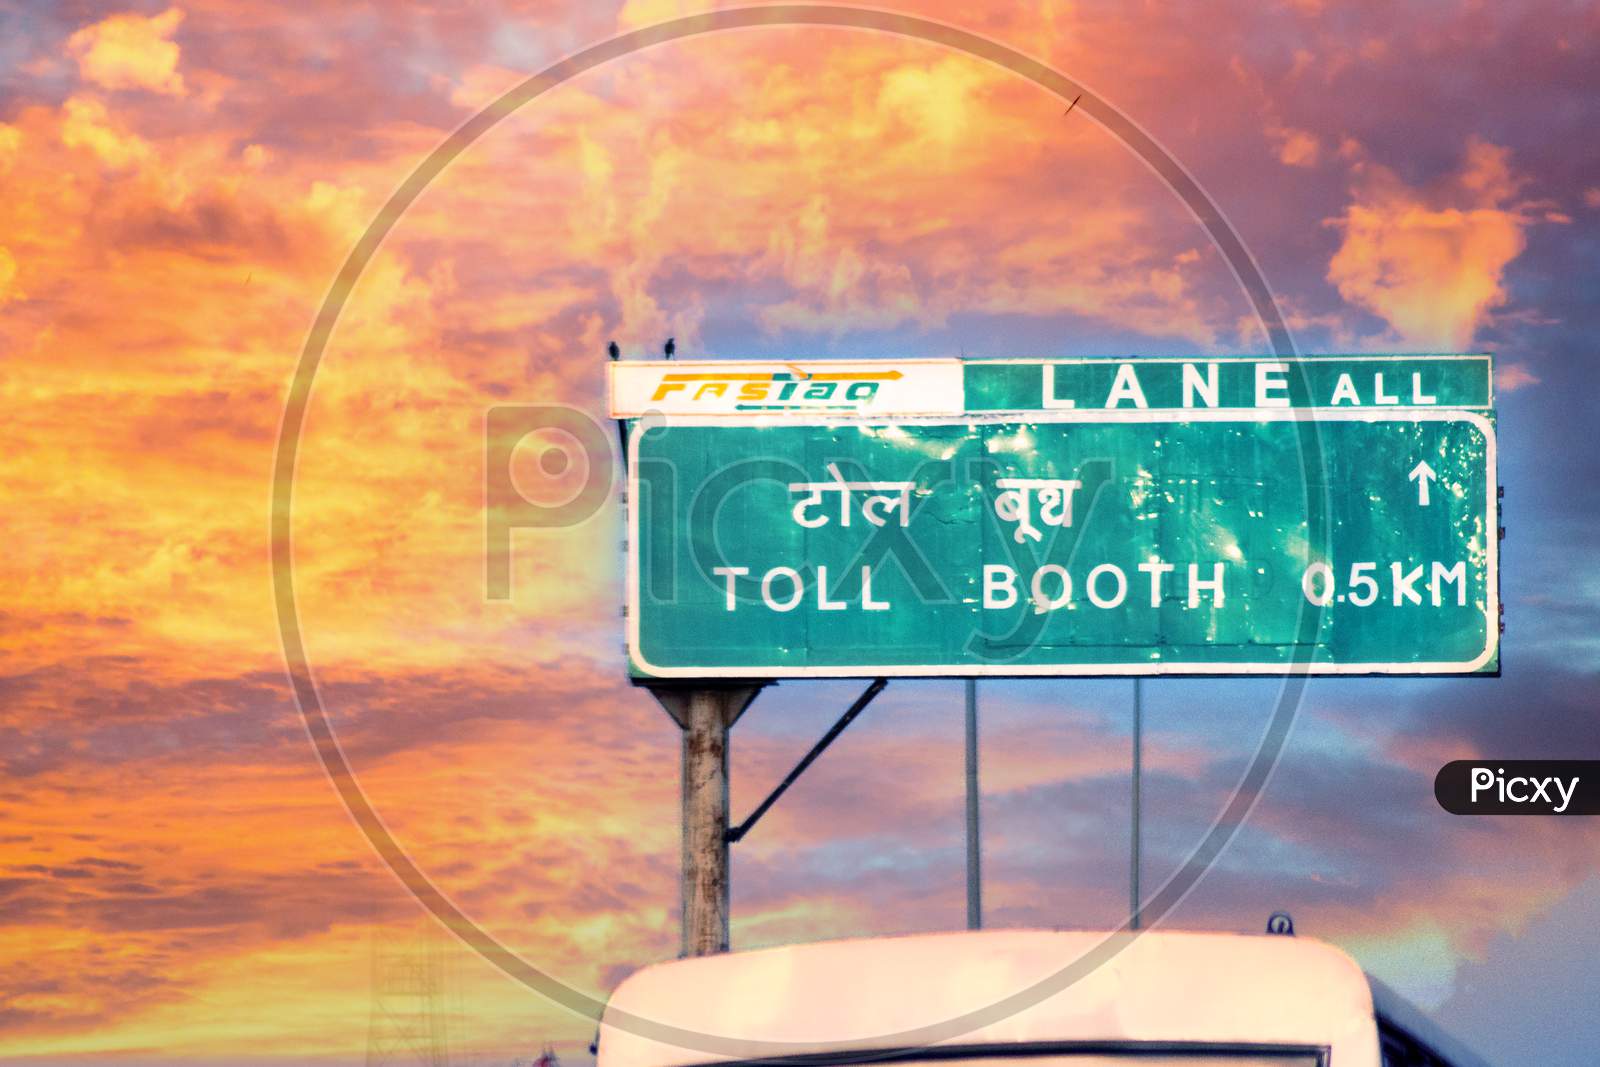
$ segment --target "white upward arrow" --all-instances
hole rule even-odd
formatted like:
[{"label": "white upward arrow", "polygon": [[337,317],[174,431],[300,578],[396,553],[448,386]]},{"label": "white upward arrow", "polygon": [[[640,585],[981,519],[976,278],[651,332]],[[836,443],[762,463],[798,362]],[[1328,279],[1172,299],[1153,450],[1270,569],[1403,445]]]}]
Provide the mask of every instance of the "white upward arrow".
[{"label": "white upward arrow", "polygon": [[1418,483],[1418,506],[1428,506],[1430,501],[1429,490],[1429,482],[1437,478],[1436,472],[1424,461],[1419,462],[1408,475],[1408,479]]}]

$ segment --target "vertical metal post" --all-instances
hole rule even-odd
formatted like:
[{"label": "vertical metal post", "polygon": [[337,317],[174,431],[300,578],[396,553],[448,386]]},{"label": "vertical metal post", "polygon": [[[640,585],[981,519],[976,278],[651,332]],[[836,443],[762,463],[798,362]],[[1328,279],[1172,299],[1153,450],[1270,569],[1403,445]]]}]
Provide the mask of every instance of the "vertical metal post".
[{"label": "vertical metal post", "polygon": [[761,688],[757,685],[707,685],[688,688],[652,688],[652,692],[682,728],[682,855],[682,956],[697,956],[725,952],[730,948],[729,915],[729,804],[728,745],[730,728]]},{"label": "vertical metal post", "polygon": [[1141,891],[1140,887],[1141,855],[1142,688],[1142,679],[1134,678],[1134,690],[1132,735],[1131,816],[1130,893],[1130,927],[1134,930],[1141,929]]},{"label": "vertical metal post", "polygon": [[978,744],[976,679],[968,679],[965,684],[965,772],[966,784],[967,928],[976,931],[982,927],[980,806],[978,768]]},{"label": "vertical metal post", "polygon": [[729,916],[728,843],[726,837],[729,822],[728,733],[721,702],[714,691],[699,689],[689,692],[682,742],[682,956],[702,956],[729,950]]}]

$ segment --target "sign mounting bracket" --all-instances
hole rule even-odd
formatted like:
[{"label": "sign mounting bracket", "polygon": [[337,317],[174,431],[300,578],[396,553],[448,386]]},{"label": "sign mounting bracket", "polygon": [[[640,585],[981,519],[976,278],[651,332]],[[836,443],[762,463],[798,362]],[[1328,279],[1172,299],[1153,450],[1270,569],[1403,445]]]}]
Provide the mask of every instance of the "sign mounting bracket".
[{"label": "sign mounting bracket", "polygon": [[726,839],[730,844],[739,842],[801,775],[859,715],[888,684],[887,678],[878,677],[868,686],[835,723],[766,798],[743,822],[727,831]]}]

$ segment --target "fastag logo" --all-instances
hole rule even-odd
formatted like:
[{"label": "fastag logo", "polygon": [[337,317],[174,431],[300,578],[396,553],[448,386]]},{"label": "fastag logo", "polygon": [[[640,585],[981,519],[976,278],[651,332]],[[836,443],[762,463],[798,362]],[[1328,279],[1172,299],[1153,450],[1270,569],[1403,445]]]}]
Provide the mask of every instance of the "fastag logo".
[{"label": "fastag logo", "polygon": [[902,371],[845,370],[808,373],[794,366],[785,370],[763,371],[664,371],[650,397],[651,402],[687,402],[726,411],[730,404],[738,412],[856,412],[868,410],[884,383],[902,379]]}]

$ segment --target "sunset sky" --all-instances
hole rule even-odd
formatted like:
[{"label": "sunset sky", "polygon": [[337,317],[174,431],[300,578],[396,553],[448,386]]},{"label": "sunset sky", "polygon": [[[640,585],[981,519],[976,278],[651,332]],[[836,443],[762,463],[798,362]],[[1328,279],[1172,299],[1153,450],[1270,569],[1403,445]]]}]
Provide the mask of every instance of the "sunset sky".
[{"label": "sunset sky", "polygon": [[[462,1062],[507,1063],[546,1044],[581,1064],[594,1028],[438,938],[340,806],[309,745],[285,675],[267,547],[274,442],[300,348],[341,263],[388,196],[449,132],[531,72],[606,37],[706,7],[664,2],[315,5],[180,0],[175,6],[0,0],[0,485],[0,1058],[37,1063],[363,1063],[375,1010],[373,966],[431,946],[448,957],[450,1042]],[[1104,128],[1018,76],[925,41],[844,29],[766,27],[697,37],[624,57],[561,85],[504,120],[445,170],[400,220],[351,296],[315,382],[294,490],[294,568],[306,645],[337,735],[384,819],[420,867],[488,932],[590,996],[677,950],[678,731],[622,666],[620,501],[578,527],[518,534],[510,602],[484,597],[483,415],[500,402],[570,403],[602,417],[606,341],[646,358],[669,336],[691,357],[1034,356],[1268,352],[1240,285],[1179,200]],[[1593,339],[1600,327],[1600,7],[1579,3],[1280,3],[971,5],[928,1],[890,5],[998,40],[1081,81],[1148,131],[1208,189],[1260,263],[1302,352],[1493,351],[1505,520],[1503,678],[1315,681],[1261,805],[1168,925],[1253,931],[1285,907],[1302,933],[1334,941],[1499,1064],[1592,1064],[1600,1043],[1600,820],[1447,816],[1432,797],[1433,774],[1451,758],[1600,757],[1600,376]],[[964,922],[960,683],[896,682],[733,853],[734,947],[957,927]],[[1111,927],[1126,917],[1130,683],[1057,680],[981,685],[987,923]],[[1188,855],[1238,780],[1271,712],[1278,682],[1211,680],[1146,685],[1146,882],[1155,887]],[[733,735],[733,810],[748,812],[860,690],[859,683],[791,683],[764,692]]]}]

